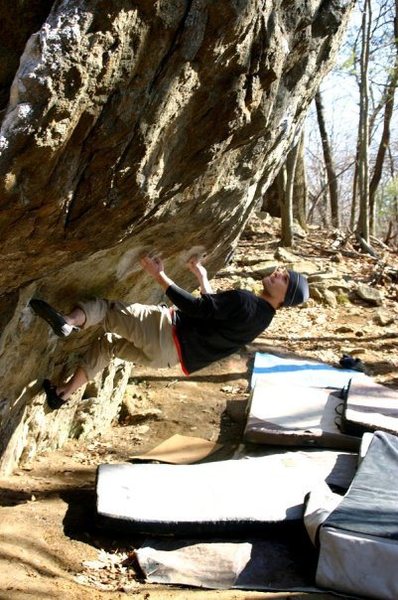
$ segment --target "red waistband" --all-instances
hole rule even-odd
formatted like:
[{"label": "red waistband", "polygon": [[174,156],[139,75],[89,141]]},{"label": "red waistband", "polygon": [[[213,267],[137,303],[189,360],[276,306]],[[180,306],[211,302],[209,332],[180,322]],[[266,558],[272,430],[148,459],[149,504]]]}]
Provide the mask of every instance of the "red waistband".
[{"label": "red waistband", "polygon": [[173,308],[170,308],[170,312],[172,323],[172,335],[179,359],[182,371],[187,376],[189,376],[189,373],[186,368],[184,364],[180,342],[177,335],[176,326],[174,322],[174,318],[175,312]]}]

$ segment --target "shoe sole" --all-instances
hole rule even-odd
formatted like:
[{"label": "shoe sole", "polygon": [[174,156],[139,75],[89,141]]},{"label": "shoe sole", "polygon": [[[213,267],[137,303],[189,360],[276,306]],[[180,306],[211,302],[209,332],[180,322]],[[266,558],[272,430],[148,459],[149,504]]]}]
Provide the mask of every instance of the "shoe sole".
[{"label": "shoe sole", "polygon": [[65,320],[60,313],[59,313],[48,304],[44,301],[37,299],[32,299],[29,304],[35,314],[45,320],[50,326],[55,334],[59,337],[67,337],[62,330],[62,327],[67,324]]},{"label": "shoe sole", "polygon": [[55,386],[51,382],[50,380],[46,379],[43,382],[43,388],[45,392],[48,406],[53,410],[56,410],[62,407],[67,401],[62,399],[61,397],[57,395]]}]

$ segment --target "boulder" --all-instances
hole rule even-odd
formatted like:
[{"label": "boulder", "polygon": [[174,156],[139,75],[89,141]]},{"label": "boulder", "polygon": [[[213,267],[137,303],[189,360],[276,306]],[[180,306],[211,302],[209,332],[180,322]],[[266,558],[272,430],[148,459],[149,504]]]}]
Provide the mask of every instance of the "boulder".
[{"label": "boulder", "polygon": [[[0,159],[0,229],[2,248],[0,261],[1,447],[0,471],[8,471],[35,448],[57,447],[81,427],[85,432],[94,430],[72,409],[62,410],[63,417],[47,412],[41,387],[44,376],[57,380],[70,371],[97,331],[83,332],[69,340],[55,340],[44,323],[32,315],[27,305],[33,296],[42,297],[61,310],[69,310],[78,297],[109,296],[126,301],[159,302],[165,297],[137,267],[137,257],[142,249],[153,248],[163,253],[170,276],[189,289],[195,285],[191,274],[182,268],[181,254],[200,245],[207,249],[209,274],[224,266],[249,218],[301,131],[308,106],[332,64],[354,0],[320,0],[283,2],[183,0],[132,3],[124,0],[104,4],[101,0],[63,0],[25,5],[8,3],[0,9],[0,17],[12,35],[7,60],[0,61],[1,108]],[[102,404],[90,403],[91,424],[109,422],[102,414]]]}]

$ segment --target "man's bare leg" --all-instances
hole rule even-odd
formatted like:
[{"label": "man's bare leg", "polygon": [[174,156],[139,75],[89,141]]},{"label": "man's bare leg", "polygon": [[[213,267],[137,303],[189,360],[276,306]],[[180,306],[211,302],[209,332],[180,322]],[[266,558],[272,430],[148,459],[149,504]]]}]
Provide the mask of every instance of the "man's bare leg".
[{"label": "man's bare leg", "polygon": [[64,384],[56,387],[50,380],[46,379],[43,382],[43,386],[46,396],[48,405],[54,410],[61,408],[65,404],[66,404],[71,394],[82,386],[86,384],[88,381],[86,374],[82,368],[78,367],[74,374],[69,381]]},{"label": "man's bare leg", "polygon": [[[88,382],[87,376],[84,370],[79,366],[70,379],[65,383],[56,387],[56,392],[65,402],[77,390]],[[82,327],[85,323],[86,319],[86,315],[80,307],[75,307],[70,313],[64,316],[66,322],[70,325],[78,327]]]},{"label": "man's bare leg", "polygon": [[75,307],[68,315],[64,315],[65,321],[70,325],[78,327],[82,327],[85,323],[86,319],[86,316],[83,310],[79,307]]},{"label": "man's bare leg", "polygon": [[66,402],[72,394],[88,382],[87,376],[84,370],[79,366],[72,376],[66,383],[56,387],[56,394],[60,397]]},{"label": "man's bare leg", "polygon": [[[68,381],[58,386],[56,386],[48,380],[43,380],[43,387],[46,393],[48,403],[51,408],[55,409],[59,408],[68,401],[69,397],[77,390],[88,382],[88,378],[84,370],[79,366],[76,371]],[[86,315],[80,307],[75,307],[69,314],[60,316],[68,326],[80,328],[86,323]]]}]

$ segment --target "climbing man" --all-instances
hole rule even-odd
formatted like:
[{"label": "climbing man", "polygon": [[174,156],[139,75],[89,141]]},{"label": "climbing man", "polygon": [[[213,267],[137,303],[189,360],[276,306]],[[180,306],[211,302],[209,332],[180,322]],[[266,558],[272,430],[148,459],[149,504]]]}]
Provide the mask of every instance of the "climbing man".
[{"label": "climbing man", "polygon": [[157,257],[145,256],[140,261],[143,268],[163,289],[174,307],[169,308],[163,305],[124,304],[120,302],[97,298],[86,302],[79,302],[70,314],[63,315],[41,299],[31,299],[30,306],[36,314],[46,320],[58,337],[65,337],[80,329],[101,325],[104,331],[103,335],[91,345],[71,378],[66,382],[57,386],[47,379],[42,382],[48,404],[52,409],[58,409],[67,402],[72,393],[91,380],[115,357],[150,367],[165,368],[180,364],[183,372],[187,375],[231,354],[252,341],[270,325],[277,309],[297,305],[307,300],[309,296],[308,282],[303,275],[294,271],[278,268],[272,273],[262,279],[262,290],[258,295],[246,290],[237,289],[214,293],[208,280],[207,272],[198,257],[191,258],[186,264],[199,282],[201,295],[196,297],[176,285],[165,273],[163,261]]}]

